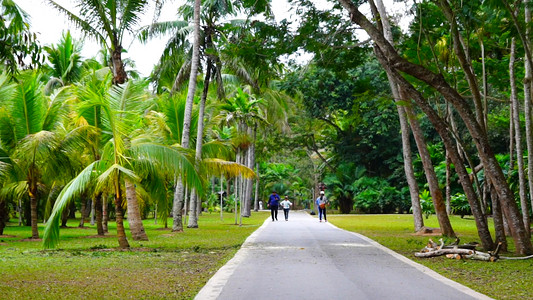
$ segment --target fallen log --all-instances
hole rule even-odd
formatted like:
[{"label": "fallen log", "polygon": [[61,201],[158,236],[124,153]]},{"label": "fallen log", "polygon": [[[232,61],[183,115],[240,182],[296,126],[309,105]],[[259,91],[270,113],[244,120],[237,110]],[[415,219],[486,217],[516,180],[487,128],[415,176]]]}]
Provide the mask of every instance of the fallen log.
[{"label": "fallen log", "polygon": [[471,244],[457,245],[458,239],[454,244],[445,246],[441,238],[440,240],[441,244],[436,247],[436,243],[431,240],[421,251],[414,253],[415,257],[425,258],[445,255],[449,258],[456,259],[472,259],[476,260],[489,261],[493,262],[499,259],[498,253],[499,253],[501,243],[499,243],[495,250],[488,253],[477,251],[475,250],[476,244]]}]

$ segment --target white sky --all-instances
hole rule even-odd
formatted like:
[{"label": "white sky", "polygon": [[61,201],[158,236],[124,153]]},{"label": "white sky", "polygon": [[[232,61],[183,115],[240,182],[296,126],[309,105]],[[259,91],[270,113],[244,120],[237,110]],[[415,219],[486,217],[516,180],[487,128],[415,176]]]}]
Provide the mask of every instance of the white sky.
[{"label": "white sky", "polygon": [[[69,29],[75,38],[79,40],[81,36],[80,31],[75,28],[64,16],[41,0],[14,0],[17,4],[31,16],[31,24],[32,31],[39,33],[39,39],[42,45],[58,44],[63,32]],[[122,56],[125,58],[130,58],[135,61],[136,69],[144,76],[148,76],[154,66],[157,62],[165,46],[166,39],[150,41],[145,45],[131,38],[124,40],[123,45],[127,52]],[[278,21],[285,18],[291,21],[295,21],[295,18],[289,13],[291,7],[286,0],[272,0],[272,8]],[[161,13],[159,21],[174,20],[179,5],[183,1],[175,0],[173,1],[167,1]],[[100,48],[98,44],[91,40],[85,39],[82,54],[84,58],[90,58],[96,56]],[[151,7],[144,15],[140,24],[142,26],[151,24],[153,14],[153,8]],[[396,8],[394,11],[388,11],[393,14],[397,13],[399,7],[404,5],[393,3],[393,0],[384,0],[387,9]],[[57,0],[55,1],[73,12],[74,8],[72,1],[66,0]],[[323,0],[315,0],[319,8],[324,9],[328,7],[328,3]]]}]

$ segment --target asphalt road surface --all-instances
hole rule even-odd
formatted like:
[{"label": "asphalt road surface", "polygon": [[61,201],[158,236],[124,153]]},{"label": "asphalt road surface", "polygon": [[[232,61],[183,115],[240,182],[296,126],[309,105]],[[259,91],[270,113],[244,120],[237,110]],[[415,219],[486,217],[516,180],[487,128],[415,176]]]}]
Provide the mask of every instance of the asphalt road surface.
[{"label": "asphalt road surface", "polygon": [[288,222],[284,220],[282,210],[278,221],[272,222],[269,217],[262,226],[249,237],[234,257],[212,277],[195,298],[201,300],[215,299],[228,300],[244,299],[248,300],[263,299],[318,299],[322,300],[335,299],[422,299],[426,300],[477,299],[490,299],[490,298],[448,279],[425,267],[415,263],[363,236],[340,229],[328,223],[319,222],[317,218],[301,211],[291,211]]}]

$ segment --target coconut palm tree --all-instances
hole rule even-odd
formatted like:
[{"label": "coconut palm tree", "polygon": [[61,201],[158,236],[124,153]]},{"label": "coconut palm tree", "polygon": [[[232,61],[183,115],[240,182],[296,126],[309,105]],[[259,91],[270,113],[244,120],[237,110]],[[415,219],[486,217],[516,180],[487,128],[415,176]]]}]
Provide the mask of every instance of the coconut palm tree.
[{"label": "coconut palm tree", "polygon": [[[50,174],[59,170],[59,165],[65,164],[66,158],[59,150],[60,140],[56,130],[60,124],[62,117],[66,114],[64,93],[60,91],[48,98],[43,93],[42,75],[34,71],[22,73],[18,78],[18,84],[10,84],[8,78],[4,75],[0,75],[0,84],[6,97],[1,97],[0,124],[0,139],[1,147],[9,157],[10,162],[11,186],[6,187],[20,191],[21,183],[30,200],[31,216],[32,238],[40,238],[37,225],[38,219],[38,207],[42,194],[39,188],[44,177],[54,178],[45,174]],[[12,187],[17,184],[19,188]]]},{"label": "coconut palm tree", "polygon": [[37,40],[37,35],[30,31],[29,15],[24,11],[12,0],[4,0],[0,2],[0,32],[0,60],[0,64],[5,65],[10,74],[18,73],[19,67],[26,68],[30,68],[41,65],[45,57],[41,55],[41,48]]},{"label": "coconut palm tree", "polygon": [[51,78],[48,85],[54,86],[56,85],[63,86],[71,84],[81,79],[82,71],[81,44],[73,39],[69,31],[63,34],[61,39],[57,45],[43,47],[48,54],[48,59],[51,63],[48,67]]},{"label": "coconut palm tree", "polygon": [[[130,247],[126,237],[123,224],[123,184],[128,181],[132,184],[140,184],[140,173],[152,171],[147,166],[155,165],[167,168],[170,172],[179,173],[188,185],[202,191],[203,185],[195,170],[194,166],[189,160],[190,153],[178,146],[169,147],[152,141],[143,135],[135,135],[135,131],[139,128],[143,114],[150,102],[145,91],[146,83],[129,81],[123,85],[111,87],[104,98],[96,97],[80,103],[80,115],[98,108],[102,111],[102,122],[109,132],[110,136],[103,147],[101,158],[90,164],[71,181],[67,184],[58,197],[44,235],[44,246],[48,248],[57,246],[59,232],[58,223],[60,214],[70,199],[84,192],[93,184],[97,192],[104,191],[114,194],[118,239],[120,247],[125,248]],[[135,163],[146,160],[156,162],[156,164],[142,163]],[[146,170],[136,170],[134,166],[144,166]]]},{"label": "coconut palm tree", "polygon": [[50,5],[65,15],[86,35],[94,39],[107,49],[111,55],[111,67],[113,75],[113,83],[118,84],[124,83],[127,79],[127,75],[122,57],[123,45],[123,40],[126,34],[134,32],[140,20],[140,15],[144,12],[150,2],[146,0],[93,0],[89,1],[79,0],[75,0],[80,13],[78,15],[74,13],[52,0],[46,0]]}]

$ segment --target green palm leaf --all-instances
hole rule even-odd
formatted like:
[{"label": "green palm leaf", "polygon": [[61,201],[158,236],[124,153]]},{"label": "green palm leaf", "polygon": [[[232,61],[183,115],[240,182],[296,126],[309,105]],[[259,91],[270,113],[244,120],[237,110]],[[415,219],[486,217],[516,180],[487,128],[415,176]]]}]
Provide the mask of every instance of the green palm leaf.
[{"label": "green palm leaf", "polygon": [[202,167],[205,171],[211,175],[217,176],[219,177],[223,175],[228,178],[229,177],[235,177],[242,176],[245,178],[255,178],[256,176],[255,172],[251,169],[245,166],[235,162],[229,161],[213,158],[210,158],[202,160]]},{"label": "green palm leaf", "polygon": [[43,248],[48,249],[55,248],[59,242],[59,226],[61,215],[63,211],[70,201],[72,199],[77,196],[81,195],[89,184],[94,170],[98,167],[99,161],[96,161],[87,166],[83,171],[65,186],[59,195],[55,203],[49,220],[45,228],[43,239]]}]

